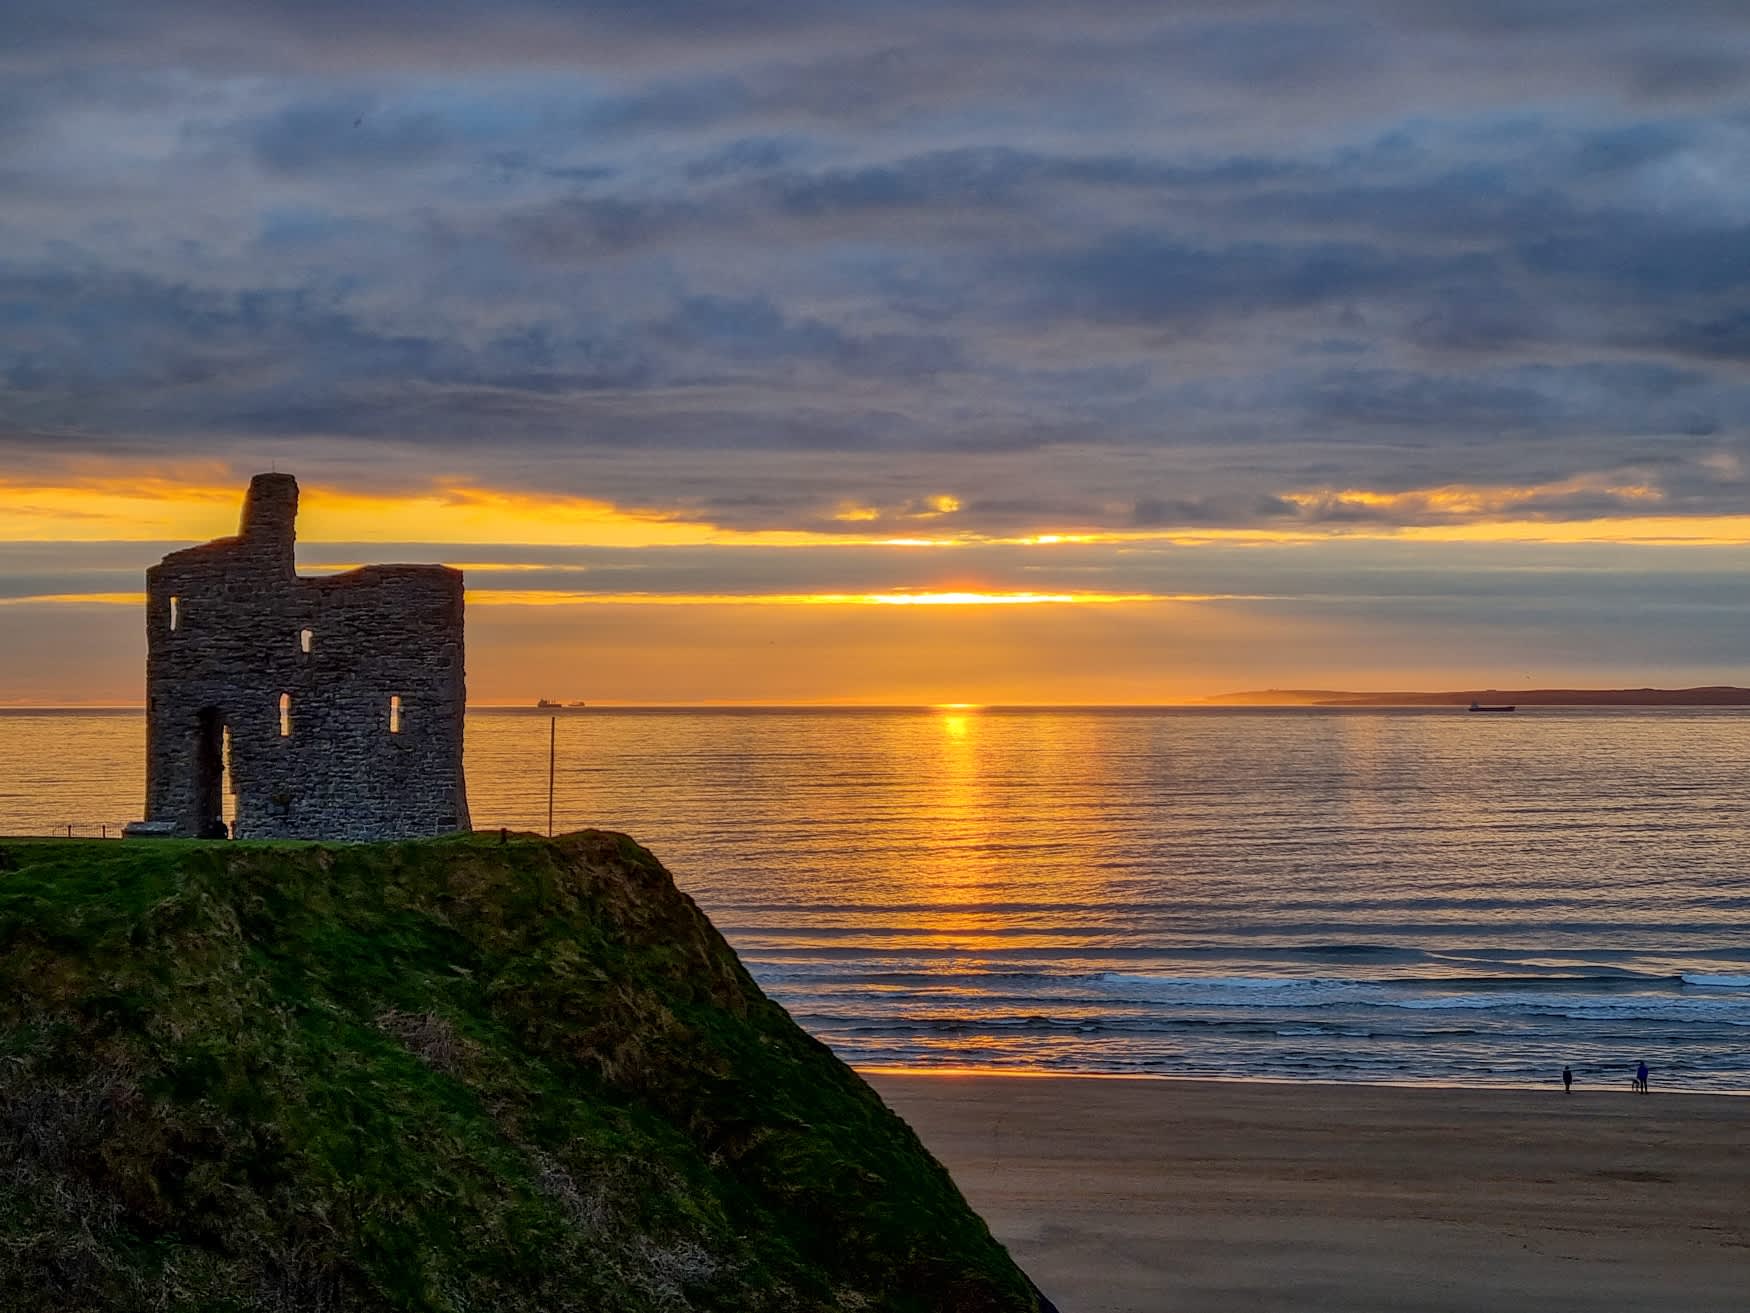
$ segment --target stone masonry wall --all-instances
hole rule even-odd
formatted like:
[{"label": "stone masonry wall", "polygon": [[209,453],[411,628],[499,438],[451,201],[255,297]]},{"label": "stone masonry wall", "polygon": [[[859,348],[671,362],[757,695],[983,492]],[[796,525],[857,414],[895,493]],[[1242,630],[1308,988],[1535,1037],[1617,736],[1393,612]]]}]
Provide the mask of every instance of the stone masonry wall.
[{"label": "stone masonry wall", "polygon": [[470,827],[462,762],[465,703],[462,574],[440,566],[372,566],[329,577],[298,578],[294,558],[298,486],[290,475],[258,475],[249,486],[240,535],[171,554],[147,572],[148,704],[146,820],[171,822],[182,836],[212,832],[218,814],[221,741],[227,731],[237,837],[359,840],[440,834]]}]

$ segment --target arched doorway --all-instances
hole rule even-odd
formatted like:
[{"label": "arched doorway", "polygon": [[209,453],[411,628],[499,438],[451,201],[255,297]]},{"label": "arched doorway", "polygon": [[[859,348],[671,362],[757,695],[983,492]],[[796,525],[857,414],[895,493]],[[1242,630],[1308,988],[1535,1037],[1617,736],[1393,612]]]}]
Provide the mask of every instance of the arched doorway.
[{"label": "arched doorway", "polygon": [[199,713],[194,758],[195,764],[196,836],[204,838],[227,838],[230,834],[227,797],[230,792],[229,767],[229,732],[222,710],[210,706]]}]

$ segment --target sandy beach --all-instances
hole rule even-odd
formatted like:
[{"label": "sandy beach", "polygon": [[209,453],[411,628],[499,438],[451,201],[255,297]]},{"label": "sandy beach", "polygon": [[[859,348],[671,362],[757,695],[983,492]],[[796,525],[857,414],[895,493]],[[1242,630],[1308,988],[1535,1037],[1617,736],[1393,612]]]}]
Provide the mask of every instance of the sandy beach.
[{"label": "sandy beach", "polygon": [[1273,1310],[1436,1310],[1733,1311],[1750,1310],[1750,1099],[1721,1096],[1432,1088],[864,1073],[952,1172],[968,1199],[1063,1313],[1132,1313]]}]

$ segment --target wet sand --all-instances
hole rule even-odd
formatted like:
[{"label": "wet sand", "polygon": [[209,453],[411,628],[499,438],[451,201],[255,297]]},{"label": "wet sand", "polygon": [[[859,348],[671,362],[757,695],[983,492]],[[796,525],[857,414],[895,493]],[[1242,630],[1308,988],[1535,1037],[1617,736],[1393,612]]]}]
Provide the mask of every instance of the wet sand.
[{"label": "wet sand", "polygon": [[1750,1309],[1750,1098],[1602,1092],[1415,1089],[1318,1085],[865,1073],[887,1102],[909,1121],[1026,1270],[1064,1313],[1243,1313],[1256,1310],[1428,1311],[1477,1310],[1743,1312]]}]

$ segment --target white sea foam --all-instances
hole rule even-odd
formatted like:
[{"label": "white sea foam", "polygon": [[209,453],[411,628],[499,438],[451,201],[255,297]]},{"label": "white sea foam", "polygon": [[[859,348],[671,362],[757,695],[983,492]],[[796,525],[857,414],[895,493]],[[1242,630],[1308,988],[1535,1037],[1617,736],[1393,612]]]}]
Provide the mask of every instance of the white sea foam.
[{"label": "white sea foam", "polygon": [[[1098,980],[1128,1002],[1163,1008],[1257,1013],[1357,1009],[1418,1012],[1457,1012],[1599,1021],[1750,1024],[1750,1001],[1731,993],[1713,996],[1684,994],[1671,987],[1676,978],[1665,978],[1663,989],[1634,987],[1659,985],[1659,977],[1582,977],[1564,990],[1558,981],[1529,977],[1521,979],[1397,979],[1386,981],[1360,979],[1177,975],[1107,971]],[[1707,981],[1719,989],[1750,989],[1750,976],[1684,976],[1688,982]],[[1608,987],[1621,983],[1621,992]]]},{"label": "white sea foam", "polygon": [[1718,989],[1750,989],[1750,975],[1735,975],[1691,973],[1685,972],[1681,977],[1684,984],[1691,986]]}]

